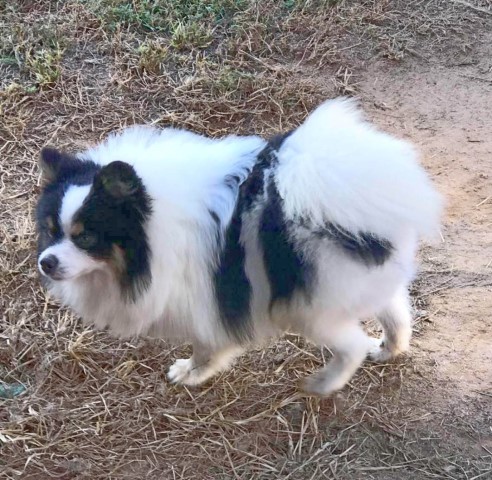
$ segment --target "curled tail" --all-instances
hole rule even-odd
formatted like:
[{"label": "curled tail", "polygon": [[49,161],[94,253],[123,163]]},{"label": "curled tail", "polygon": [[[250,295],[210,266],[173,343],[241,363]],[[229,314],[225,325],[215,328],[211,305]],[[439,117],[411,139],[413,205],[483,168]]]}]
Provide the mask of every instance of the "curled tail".
[{"label": "curled tail", "polygon": [[355,101],[347,99],[337,99],[326,102],[317,108],[285,141],[278,152],[279,164],[275,180],[280,194],[284,201],[285,214],[289,218],[307,218],[314,225],[335,224],[354,235],[365,232],[390,240],[410,229],[422,237],[428,237],[438,234],[443,201],[418,161],[418,154],[411,144],[379,131],[363,119]]}]

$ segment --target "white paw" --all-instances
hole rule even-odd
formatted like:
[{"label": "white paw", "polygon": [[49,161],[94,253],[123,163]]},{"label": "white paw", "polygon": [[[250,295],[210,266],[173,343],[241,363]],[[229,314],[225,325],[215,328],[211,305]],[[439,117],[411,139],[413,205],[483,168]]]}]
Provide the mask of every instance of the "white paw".
[{"label": "white paw", "polygon": [[322,380],[314,376],[310,376],[305,378],[301,380],[300,385],[301,390],[308,395],[323,397],[328,396],[333,390],[325,388],[327,387]]},{"label": "white paw", "polygon": [[372,344],[370,349],[368,353],[368,357],[371,361],[380,363],[385,362],[391,359],[394,355],[390,351],[385,348],[382,338],[371,338],[371,342]]},{"label": "white paw", "polygon": [[333,372],[327,371],[324,369],[301,380],[300,386],[301,390],[307,394],[321,397],[325,397],[341,389],[345,386],[349,379],[341,375],[333,375]]},{"label": "white paw", "polygon": [[177,359],[173,365],[169,368],[167,376],[171,382],[191,386],[199,385],[205,381],[207,377],[203,367],[197,367],[193,368],[193,363],[191,358],[187,359]]}]

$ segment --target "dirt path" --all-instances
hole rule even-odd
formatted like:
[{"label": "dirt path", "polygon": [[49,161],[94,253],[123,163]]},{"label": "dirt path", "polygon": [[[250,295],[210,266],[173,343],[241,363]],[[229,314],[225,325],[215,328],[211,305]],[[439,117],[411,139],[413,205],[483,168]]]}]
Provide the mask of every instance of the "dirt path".
[{"label": "dirt path", "polygon": [[481,439],[476,446],[484,453],[492,450],[492,143],[492,34],[476,54],[466,60],[441,64],[414,62],[404,68],[392,69],[385,63],[374,64],[365,74],[361,86],[362,97],[372,116],[380,125],[415,142],[423,152],[423,161],[446,196],[447,214],[440,243],[423,250],[423,279],[418,288],[427,305],[425,334],[416,337],[413,343],[414,364],[420,369],[419,375],[432,378],[423,391],[415,385],[415,395],[441,410],[440,419],[449,414],[468,422]]}]

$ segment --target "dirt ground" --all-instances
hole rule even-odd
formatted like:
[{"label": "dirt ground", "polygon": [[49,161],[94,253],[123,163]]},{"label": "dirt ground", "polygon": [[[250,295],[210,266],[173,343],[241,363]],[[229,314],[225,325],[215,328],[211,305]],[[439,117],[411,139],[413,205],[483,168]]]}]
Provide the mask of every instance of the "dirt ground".
[{"label": "dirt ground", "polygon": [[[149,1],[101,1],[37,2],[0,2],[0,398],[0,465],[0,477],[8,479],[293,479],[455,479],[492,479],[492,7],[491,1],[354,1],[308,2],[238,2],[214,0],[206,12],[200,2],[175,2],[166,19],[179,22],[170,31],[157,21]],[[421,248],[421,272],[411,291],[416,314],[411,353],[387,365],[365,365],[346,389],[329,399],[304,398],[297,393],[296,381],[320,365],[324,353],[293,336],[247,355],[232,369],[198,390],[167,385],[164,371],[188,349],[142,339],[120,342],[84,326],[41,292],[35,270],[35,234],[31,215],[38,190],[37,153],[47,142],[72,149],[101,138],[116,127],[137,122],[178,125],[215,135],[231,131],[267,134],[296,125],[319,100],[339,94],[357,94],[368,116],[386,130],[410,140],[421,149],[423,163],[446,198],[447,208],[441,241]],[[216,24],[219,13],[226,17],[233,4],[232,24]]]},{"label": "dirt ground", "polygon": [[[403,68],[396,69],[377,63],[364,72],[361,88],[362,97],[372,108],[372,115],[379,124],[414,141],[422,149],[424,163],[447,198],[447,217],[442,233],[442,243],[423,249],[419,294],[427,303],[428,319],[424,334],[413,341],[412,362],[427,381],[424,388],[415,388],[415,400],[438,412],[439,422],[448,417],[469,425],[468,436],[458,428],[439,429],[442,443],[451,442],[465,455],[470,455],[474,448],[490,454],[492,442],[492,314],[492,141],[490,135],[492,128],[492,35],[488,34],[474,54],[464,59],[448,59],[443,62],[410,62]],[[435,422],[427,419],[418,427],[423,431]],[[490,466],[480,478],[492,478]],[[450,479],[456,470],[450,467]]]},{"label": "dirt ground", "polygon": [[465,396],[486,395],[492,384],[492,297],[491,293],[492,275],[492,142],[489,134],[492,128],[492,62],[492,35],[488,35],[477,54],[463,63],[421,65],[414,63],[404,70],[389,71],[382,66],[372,66],[364,77],[363,97],[372,102],[376,109],[374,116],[380,124],[396,132],[402,132],[420,146],[424,156],[424,163],[445,195],[447,204],[447,219],[442,234],[442,243],[425,252],[423,270],[432,273],[426,280],[429,293],[421,293],[429,298],[429,308],[433,317],[432,325],[425,336],[414,343],[422,353],[436,361],[435,379],[446,388],[448,395],[464,400]]}]

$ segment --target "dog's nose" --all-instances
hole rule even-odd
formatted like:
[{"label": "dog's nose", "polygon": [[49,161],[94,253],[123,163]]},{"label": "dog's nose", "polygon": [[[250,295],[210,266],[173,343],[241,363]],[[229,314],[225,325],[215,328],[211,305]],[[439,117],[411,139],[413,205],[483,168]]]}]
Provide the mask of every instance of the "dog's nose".
[{"label": "dog's nose", "polygon": [[53,275],[57,268],[59,263],[58,258],[54,255],[49,255],[45,257],[40,261],[40,265],[43,272],[44,273],[49,276]]}]

